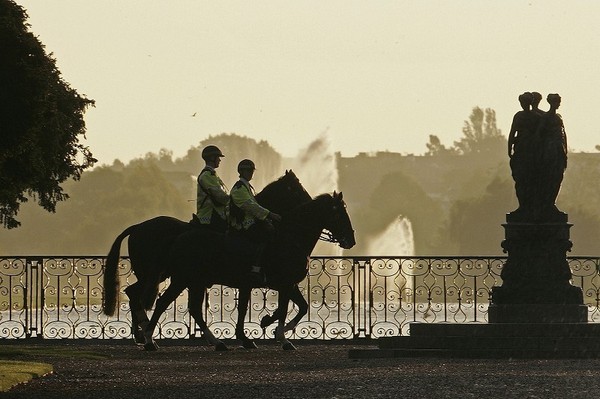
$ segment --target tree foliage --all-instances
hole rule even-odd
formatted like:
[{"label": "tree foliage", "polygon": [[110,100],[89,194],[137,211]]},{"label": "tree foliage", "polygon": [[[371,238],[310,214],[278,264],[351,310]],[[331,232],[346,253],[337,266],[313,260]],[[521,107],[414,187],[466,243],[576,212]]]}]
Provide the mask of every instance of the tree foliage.
[{"label": "tree foliage", "polygon": [[[161,215],[173,216],[183,220],[189,220],[195,208],[195,202],[186,201],[194,190],[194,180],[185,172],[176,182],[174,173],[163,173],[152,163],[132,162],[119,171],[115,170],[111,167],[98,167],[84,173],[78,182],[69,181],[65,183],[65,191],[70,195],[70,199],[57,205],[56,213],[47,213],[32,204],[25,204],[20,215],[24,223],[20,229],[0,230],[0,252],[4,254],[26,255],[97,255],[106,254],[115,237],[125,228],[133,224]],[[187,185],[187,190],[182,190],[176,187],[177,181]],[[32,236],[44,237],[44,240],[30,240]]]},{"label": "tree foliage", "polygon": [[464,121],[464,125],[462,129],[462,136],[459,140],[454,142],[452,147],[446,147],[436,135],[429,135],[429,141],[426,145],[427,149],[426,156],[470,155],[480,154],[486,156],[491,156],[496,159],[500,159],[506,151],[507,141],[502,132],[497,126],[496,113],[493,109],[489,108],[483,109],[479,107],[474,107],[468,119]]},{"label": "tree foliage", "polygon": [[446,146],[442,144],[438,136],[434,135],[429,135],[429,142],[425,144],[428,150],[425,154],[427,156],[435,156],[454,155],[458,155],[458,149],[451,147],[447,148]]},{"label": "tree foliage", "polygon": [[497,255],[502,251],[500,246],[504,233],[500,225],[505,221],[505,214],[515,209],[516,203],[511,180],[496,175],[487,186],[485,191],[481,196],[455,201],[450,209],[448,221],[441,235],[446,237],[446,244],[445,253],[488,255]]},{"label": "tree foliage", "polygon": [[494,110],[490,108],[483,109],[479,107],[474,107],[468,121],[465,121],[462,131],[463,137],[458,141],[454,142],[454,146],[458,152],[462,154],[495,152],[506,147],[506,139],[502,134],[501,130],[497,127],[496,118],[496,114]]},{"label": "tree foliage", "polygon": [[148,153],[141,159],[136,159],[131,162],[143,162],[155,164],[161,171],[180,172],[186,171],[192,175],[198,175],[204,166],[204,162],[201,157],[201,150],[208,145],[217,145],[225,155],[217,172],[227,186],[233,185],[238,180],[237,163],[246,158],[252,159],[257,164],[257,171],[254,176],[252,184],[258,189],[264,186],[283,174],[282,165],[282,156],[265,140],[260,141],[233,133],[221,133],[201,140],[197,146],[192,146],[183,157],[174,159],[171,150],[161,149],[158,154]]},{"label": "tree foliage", "polygon": [[0,132],[1,136],[0,155],[0,222],[4,227],[13,228],[21,224],[16,218],[20,205],[32,197],[47,211],[54,212],[57,203],[68,198],[60,184],[69,178],[79,179],[83,171],[96,162],[89,149],[79,142],[79,138],[85,134],[84,111],[95,102],[77,93],[62,77],[51,54],[46,54],[44,46],[29,30],[29,26],[26,22],[27,15],[24,9],[11,0],[0,0]]}]

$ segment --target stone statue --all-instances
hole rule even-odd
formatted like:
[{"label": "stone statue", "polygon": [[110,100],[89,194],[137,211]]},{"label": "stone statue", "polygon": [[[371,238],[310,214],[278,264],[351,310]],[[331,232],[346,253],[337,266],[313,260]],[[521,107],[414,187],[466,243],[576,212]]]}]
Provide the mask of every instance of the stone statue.
[{"label": "stone statue", "polygon": [[540,217],[545,220],[559,214],[563,214],[558,209],[555,204],[562,183],[564,172],[567,166],[567,141],[566,134],[562,118],[556,111],[559,107],[561,102],[561,97],[557,94],[549,94],[546,99],[550,105],[550,109],[541,118],[536,135],[539,141],[540,150],[538,164],[539,176],[536,211],[538,218]]},{"label": "stone statue", "polygon": [[534,98],[531,92],[525,92],[519,96],[519,100],[522,110],[518,112],[514,115],[508,139],[508,153],[513,178],[515,182],[515,189],[519,204],[519,208],[512,214],[516,217],[520,215],[524,216],[531,213],[534,206],[533,182],[535,181],[535,158],[533,155],[535,151],[535,134],[540,117],[532,109],[532,105]]},{"label": "stone statue", "polygon": [[532,92],[533,99],[532,104],[532,111],[538,115],[543,115],[545,112],[539,109],[539,103],[540,103],[542,99],[542,95],[538,92]]},{"label": "stone statue", "polygon": [[557,94],[549,94],[547,100],[551,108],[546,112],[541,111],[538,107],[541,96],[538,92],[520,94],[519,99],[522,109],[514,115],[508,140],[508,152],[519,208],[509,214],[510,220],[522,222],[549,222],[562,220],[565,214],[559,211],[555,205],[555,201],[558,195],[567,163],[567,148],[566,135],[561,116],[556,111],[560,105],[561,97]]}]

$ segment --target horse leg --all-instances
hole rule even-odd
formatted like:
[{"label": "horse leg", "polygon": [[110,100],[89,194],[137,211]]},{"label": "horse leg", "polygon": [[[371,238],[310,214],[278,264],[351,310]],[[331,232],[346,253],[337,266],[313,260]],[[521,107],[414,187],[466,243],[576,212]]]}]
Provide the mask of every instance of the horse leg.
[{"label": "horse leg", "polygon": [[209,344],[214,345],[216,351],[224,351],[228,350],[227,346],[221,341],[215,337],[209,329],[202,313],[202,306],[204,298],[205,287],[196,286],[188,288],[188,308],[191,315],[199,326],[202,332],[202,336],[206,339]]},{"label": "horse leg", "polygon": [[250,296],[251,288],[239,288],[238,309],[238,316],[236,326],[235,334],[237,339],[241,340],[243,347],[247,349],[255,349],[258,347],[253,340],[248,338],[245,333],[244,328],[245,319],[247,312]]},{"label": "horse leg", "polygon": [[143,349],[150,351],[154,351],[158,349],[158,346],[153,339],[154,330],[161,316],[172,302],[178,297],[185,287],[185,284],[181,283],[176,283],[172,281],[168,288],[160,298],[156,302],[156,306],[151,318],[144,330],[145,344]]},{"label": "horse leg", "polygon": [[297,325],[302,318],[307,314],[308,310],[308,304],[299,289],[298,285],[296,283],[290,292],[290,300],[298,306],[298,313],[290,322],[285,325],[284,329],[284,333],[288,331],[294,330]]},{"label": "horse leg", "polygon": [[282,302],[283,298],[281,294],[279,294],[278,299],[278,306],[276,310],[274,311],[272,315],[267,314],[261,318],[260,325],[263,329],[269,326],[279,319],[282,315],[283,311],[285,316],[286,312],[282,308],[286,305]]},{"label": "horse leg", "polygon": [[284,332],[285,323],[289,302],[289,290],[283,290],[279,292],[279,306],[277,310],[273,315],[277,314],[278,320],[278,325],[275,332],[275,339],[281,343],[284,350],[295,350],[296,348],[285,336],[285,330]]},{"label": "horse leg", "polygon": [[[285,331],[289,331],[294,329],[300,320],[307,314],[308,308],[308,304],[301,293],[297,284],[296,283],[290,292],[290,300],[298,306],[298,313],[285,327]],[[271,315],[265,315],[261,320],[260,324],[262,328],[266,328],[274,322],[279,319],[280,315],[281,301],[278,304],[278,309]]]},{"label": "horse leg", "polygon": [[141,284],[139,281],[125,288],[125,292],[129,299],[129,303],[131,314],[132,323],[131,328],[135,343],[141,345],[145,343],[144,330],[149,320],[142,304],[141,297]]}]

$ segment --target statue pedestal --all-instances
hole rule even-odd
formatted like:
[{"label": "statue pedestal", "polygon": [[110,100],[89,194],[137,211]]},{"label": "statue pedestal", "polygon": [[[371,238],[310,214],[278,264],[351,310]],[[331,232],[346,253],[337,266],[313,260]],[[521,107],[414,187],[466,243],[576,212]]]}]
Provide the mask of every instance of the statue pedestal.
[{"label": "statue pedestal", "polygon": [[571,272],[565,255],[572,248],[572,243],[569,239],[569,231],[572,224],[567,223],[567,215],[550,223],[528,223],[511,220],[510,213],[507,217],[507,223],[503,225],[505,229],[505,239],[502,243],[503,250],[509,254],[501,274],[503,285],[492,289],[492,304],[489,309],[489,323],[544,323],[587,322],[587,309],[583,302],[583,297],[581,289],[570,284]]},{"label": "statue pedestal", "polygon": [[531,324],[548,323],[586,323],[588,316],[588,308],[584,305],[538,305],[534,304],[508,305],[499,305],[491,304],[488,310],[488,319],[489,323],[527,323]]}]

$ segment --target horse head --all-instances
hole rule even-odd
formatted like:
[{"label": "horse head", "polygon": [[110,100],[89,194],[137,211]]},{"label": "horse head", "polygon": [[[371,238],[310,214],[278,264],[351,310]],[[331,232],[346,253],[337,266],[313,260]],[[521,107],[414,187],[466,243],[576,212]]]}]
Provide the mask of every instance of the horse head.
[{"label": "horse head", "polygon": [[343,199],[343,195],[340,191],[339,195],[335,190],[331,198],[329,215],[326,219],[324,229],[329,232],[327,240],[330,241],[339,243],[340,247],[346,249],[350,249],[356,244],[353,227],[346,209],[346,205]]},{"label": "horse head", "polygon": [[278,179],[270,183],[259,193],[256,196],[257,201],[263,206],[272,211],[278,213],[283,213],[288,212],[295,207],[299,205],[307,202],[312,199],[300,182],[298,178],[292,170],[286,170],[284,175]]},{"label": "horse head", "polygon": [[285,171],[285,175],[280,178],[285,184],[287,190],[290,195],[298,201],[294,202],[301,203],[309,202],[312,198],[308,192],[307,192],[294,172],[290,169]]}]

